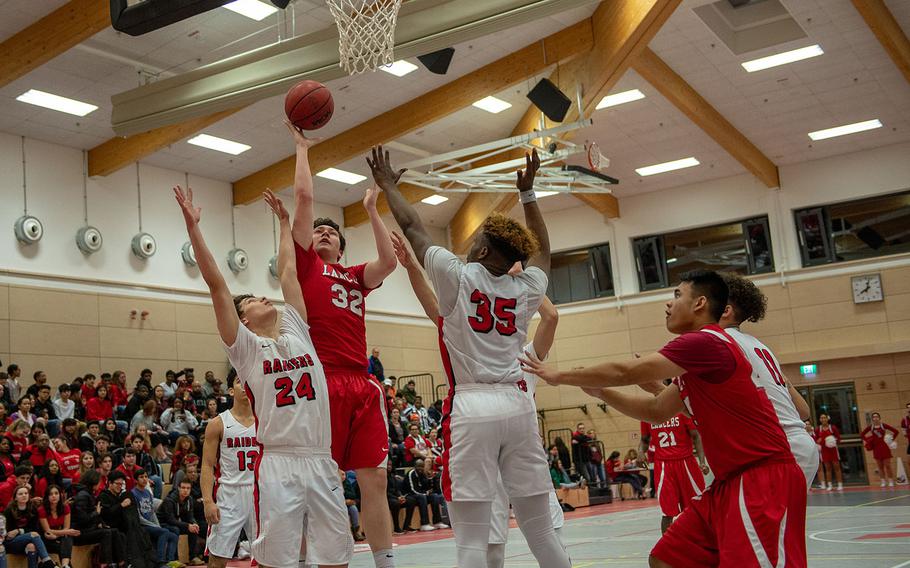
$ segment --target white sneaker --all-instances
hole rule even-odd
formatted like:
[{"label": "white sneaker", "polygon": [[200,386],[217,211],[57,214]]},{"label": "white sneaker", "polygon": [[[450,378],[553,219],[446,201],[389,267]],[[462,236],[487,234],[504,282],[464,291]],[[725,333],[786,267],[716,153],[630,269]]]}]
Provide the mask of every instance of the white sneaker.
[{"label": "white sneaker", "polygon": [[825,484],[824,483],[820,483],[817,487],[817,489],[822,490],[826,489],[825,488]]},{"label": "white sneaker", "polygon": [[837,485],[837,491],[843,491],[843,485],[840,481]]},{"label": "white sneaker", "polygon": [[435,531],[436,529],[437,528],[432,525],[428,524],[426,525],[422,525],[419,530],[423,532]]},{"label": "white sneaker", "polygon": [[880,482],[880,487],[886,487],[886,482],[883,478]]},{"label": "white sneaker", "polygon": [[895,484],[893,480],[890,480],[888,484],[889,487],[895,487]]},{"label": "white sneaker", "polygon": [[251,547],[249,541],[244,540],[239,543],[238,548],[237,558],[243,560],[251,558]]},{"label": "white sneaker", "polygon": [[827,490],[829,491],[833,490],[833,483],[829,482],[827,485]]},{"label": "white sneaker", "polygon": [[444,523],[441,522],[434,525],[432,526],[437,529],[446,529],[450,528],[450,526]]}]

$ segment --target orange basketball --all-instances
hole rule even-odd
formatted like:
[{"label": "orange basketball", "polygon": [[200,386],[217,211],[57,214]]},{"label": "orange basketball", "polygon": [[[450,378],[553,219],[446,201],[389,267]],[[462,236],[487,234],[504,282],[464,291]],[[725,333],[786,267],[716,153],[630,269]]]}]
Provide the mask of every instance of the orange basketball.
[{"label": "orange basketball", "polygon": [[304,130],[316,130],[328,123],[334,111],[334,104],[332,96],[326,86],[318,82],[310,80],[304,80],[293,86],[288,92],[285,99],[285,113],[293,125]]}]

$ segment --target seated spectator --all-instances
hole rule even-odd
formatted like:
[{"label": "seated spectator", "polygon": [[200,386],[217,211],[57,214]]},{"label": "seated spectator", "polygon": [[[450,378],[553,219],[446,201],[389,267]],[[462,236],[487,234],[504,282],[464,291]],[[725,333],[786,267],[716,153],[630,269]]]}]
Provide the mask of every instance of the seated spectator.
[{"label": "seated spectator", "polygon": [[172,370],[167,370],[165,376],[165,382],[160,384],[155,388],[161,387],[163,394],[163,398],[166,400],[170,400],[174,398],[178,385],[175,372]]},{"label": "seated spectator", "polygon": [[125,442],[125,437],[124,432],[128,427],[124,421],[122,430],[117,421],[112,418],[105,420],[102,430],[102,435],[106,435],[110,441],[111,446],[114,448],[122,447]]},{"label": "seated spectator", "polygon": [[153,493],[156,499],[161,499],[163,488],[163,483],[162,470],[155,460],[146,450],[145,440],[142,437],[134,436],[129,439],[129,447],[134,450],[136,457],[135,465],[144,470],[149,476],[153,489]]},{"label": "seated spectator", "polygon": [[118,532],[118,536],[126,545],[127,557],[126,562],[134,568],[158,568],[158,563],[154,561],[156,552],[148,535],[141,525],[137,505],[130,492],[126,491],[124,477],[121,472],[115,471],[110,474],[107,490],[102,493],[99,499],[101,506],[101,517],[103,525],[114,529]]},{"label": "seated spectator", "polygon": [[[94,455],[91,451],[83,451],[80,456],[80,460],[79,479],[88,471],[96,471],[96,466],[95,462]],[[81,483],[81,481],[77,481],[77,483]]]},{"label": "seated spectator", "polygon": [[160,421],[162,427],[167,431],[170,443],[174,443],[180,437],[189,435],[198,427],[198,421],[192,413],[187,411],[184,407],[184,401],[179,398],[174,398],[171,402],[173,406],[167,409],[161,414]]},{"label": "seated spectator", "polygon": [[571,454],[569,448],[561,437],[557,435],[554,439],[553,445],[556,447],[557,452],[556,454],[562,465],[567,472],[571,467]]},{"label": "seated spectator", "polygon": [[188,392],[190,403],[189,409],[199,418],[205,410],[206,406],[206,397],[203,391],[202,383],[194,380]]},{"label": "seated spectator", "polygon": [[171,463],[171,475],[169,483],[174,485],[174,479],[178,470],[182,467],[184,459],[187,455],[196,454],[196,448],[194,440],[191,436],[180,436],[175,443]]},{"label": "seated spectator", "polygon": [[66,440],[67,444],[70,449],[80,449],[79,438],[79,423],[73,418],[67,418],[62,421],[61,431],[58,437],[62,437]]},{"label": "seated spectator", "polygon": [[432,458],[433,458],[432,462],[434,466],[434,471],[436,465],[441,458],[444,450],[443,441],[438,436],[438,428],[434,428],[429,431],[427,441],[429,450]]},{"label": "seated spectator", "polygon": [[35,467],[36,474],[34,482],[34,486],[33,497],[45,499],[47,490],[50,486],[57,486],[64,489],[66,480],[63,478],[58,460],[54,458],[50,458],[39,468]]},{"label": "seated spectator", "polygon": [[110,474],[112,473],[114,468],[113,463],[113,456],[109,453],[105,453],[100,456],[97,461],[98,465],[97,471],[98,471],[101,478],[99,486],[103,492],[107,488]]},{"label": "seated spectator", "polygon": [[202,530],[200,525],[194,517],[194,505],[191,494],[192,484],[185,478],[162,502],[158,510],[159,519],[162,527],[180,534],[188,535],[189,554],[192,559],[190,565],[204,564],[201,558],[204,553],[206,531]]},{"label": "seated spectator", "polygon": [[558,458],[550,462],[550,471],[551,479],[555,488],[560,489],[570,489],[579,487],[581,483],[572,481],[562,464],[561,460]]},{"label": "seated spectator", "polygon": [[21,458],[22,453],[29,443],[28,438],[30,427],[28,423],[20,419],[12,422],[7,428],[5,436],[11,441],[12,445],[11,455],[13,458],[14,462],[18,462]]},{"label": "seated spectator", "polygon": [[400,388],[397,394],[403,398],[409,406],[413,404],[417,396],[416,391],[416,384],[414,380],[409,380],[404,387]]},{"label": "seated spectator", "polygon": [[96,465],[99,461],[99,457],[104,454],[110,453],[111,446],[110,439],[106,434],[99,434],[98,438],[96,439],[93,453],[95,457]]},{"label": "seated spectator", "polygon": [[102,384],[97,387],[95,396],[85,401],[85,419],[88,421],[96,421],[102,424],[108,419],[113,418],[113,404],[109,397],[108,387]]},{"label": "seated spectator", "polygon": [[[30,490],[30,483],[33,473],[33,469],[28,462],[16,466],[13,475],[0,484],[0,506],[4,509],[12,502],[14,494],[18,488],[23,487]],[[11,528],[8,525],[7,529]]]},{"label": "seated spectator", "polygon": [[[642,460],[639,459],[637,450],[633,449],[629,449],[623,463],[623,470],[636,469],[640,469],[642,465]],[[643,487],[647,485],[647,477],[636,472],[629,472],[634,476],[638,477],[640,482]]]},{"label": "seated spectator", "polygon": [[160,419],[161,414],[169,407],[169,400],[165,396],[164,388],[160,385],[156,385],[152,390],[152,395],[150,399],[155,402],[156,412],[156,419]]},{"label": "seated spectator", "polygon": [[[4,431],[8,427],[11,421],[7,414],[7,407],[0,401],[0,426]],[[2,387],[0,387],[0,391],[2,391]]]},{"label": "seated spectator", "polygon": [[409,433],[408,437],[404,440],[405,454],[405,463],[412,464],[417,460],[424,460],[430,456],[429,446],[427,440],[421,435],[417,424],[410,424],[408,429]]},{"label": "seated spectator", "polygon": [[[441,521],[440,506],[440,501],[433,492],[432,481],[427,477],[424,460],[417,460],[408,475],[407,490],[409,495],[413,496],[416,500],[421,522],[420,531],[432,531],[438,528],[449,528]],[[433,524],[429,523],[428,506],[432,510]]]},{"label": "seated spectator", "polygon": [[37,437],[36,443],[26,447],[22,454],[21,459],[30,461],[36,470],[42,468],[47,461],[58,457],[54,449],[50,445],[50,437],[46,434],[42,434]]},{"label": "seated spectator", "polygon": [[418,396],[415,396],[414,403],[405,409],[405,414],[410,420],[411,415],[416,413],[418,416],[418,423],[420,427],[420,431],[424,433],[428,433],[432,425],[431,425],[427,409],[422,405],[422,397]]},{"label": "seated spectator", "polygon": [[30,429],[30,433],[28,437],[29,445],[33,445],[37,443],[39,437],[46,434],[46,429],[42,421],[38,420],[32,425]]},{"label": "seated spectator", "polygon": [[[402,490],[403,485],[405,481],[403,477],[396,474],[394,464],[389,460],[387,463],[387,498],[394,528],[394,533],[398,535],[402,534],[406,531],[410,531],[410,525],[417,502],[416,498],[410,495],[406,495]],[[399,523],[399,512],[403,507],[406,508],[404,523],[404,531]]]},{"label": "seated spectator", "polygon": [[347,471],[342,476],[342,482],[344,494],[345,504],[348,510],[351,529],[354,540],[359,542],[366,539],[361,530],[360,523],[359,511],[361,499],[360,489],[356,479],[356,473],[353,471]]},{"label": "seated spectator", "polygon": [[[437,502],[442,516],[448,516],[445,499],[442,492],[441,483],[441,477],[436,469],[434,460],[425,460],[424,465],[424,473],[430,485],[430,491],[428,494],[428,500],[432,502],[434,500]],[[442,522],[440,517],[440,521],[433,526],[438,529],[450,528],[448,524]]]},{"label": "seated spectator", "polygon": [[157,422],[158,417],[156,404],[154,400],[147,400],[142,409],[132,418],[131,425],[131,429],[134,433],[138,432],[141,426],[145,426],[151,442],[151,447],[156,453],[156,457],[161,457],[165,455],[164,450],[164,445],[168,444],[169,438],[167,433]]},{"label": "seated spectator", "polygon": [[36,417],[31,413],[32,401],[30,397],[26,395],[19,398],[17,402],[17,411],[10,415],[10,419],[14,421],[21,420],[25,421],[30,427],[36,422]]},{"label": "seated spectator", "polygon": [[605,467],[607,475],[613,483],[626,483],[630,484],[634,492],[638,498],[644,498],[643,485],[638,477],[622,471],[622,463],[620,460],[620,453],[617,451],[612,451],[606,462]]},{"label": "seated spectator", "polygon": [[44,543],[39,534],[40,528],[37,507],[31,499],[28,487],[22,486],[15,489],[13,501],[5,508],[4,513],[7,533],[3,544],[8,554],[25,554],[36,558],[38,568],[55,568],[56,565],[50,557]]},{"label": "seated spectator", "polygon": [[100,513],[100,504],[95,496],[100,480],[99,474],[92,469],[84,474],[76,488],[76,493],[71,506],[71,526],[80,532],[73,539],[75,545],[99,545],[99,558],[102,565],[125,564],[127,556],[124,538],[118,530],[105,526]]},{"label": "seated spectator", "polygon": [[390,461],[394,462],[396,466],[402,466],[405,462],[405,450],[404,441],[407,434],[400,420],[400,411],[396,408],[392,408],[389,417],[389,451]]},{"label": "seated spectator", "polygon": [[203,523],[205,516],[204,505],[200,481],[199,466],[199,462],[198,457],[190,455],[184,461],[184,466],[178,473],[174,482],[178,486],[182,481],[187,480],[191,482],[191,494],[194,504],[194,517]]},{"label": "seated spectator", "polygon": [[10,392],[8,386],[9,376],[7,372],[0,371],[0,406],[5,408],[11,406],[12,406],[12,400],[10,396]]},{"label": "seated spectator", "polygon": [[83,406],[87,403],[87,401],[96,396],[96,387],[102,383],[94,374],[88,373],[83,376],[82,383],[79,393]]},{"label": "seated spectator", "polygon": [[[137,384],[132,395],[128,401],[123,413],[123,418],[130,421],[134,418],[136,414],[144,409],[145,402],[149,400],[151,388],[143,384]],[[131,423],[130,430],[136,430]]]},{"label": "seated spectator", "polygon": [[[62,475],[67,481],[67,488],[79,478],[80,471],[81,453],[77,448],[71,449],[65,437],[59,437],[54,439],[54,445],[59,459]],[[2,442],[0,442],[0,450],[2,450]]]},{"label": "seated spectator", "polygon": [[96,421],[90,421],[88,424],[85,432],[79,437],[79,449],[85,452],[85,451],[94,452],[96,442],[100,434],[100,423]]},{"label": "seated spectator", "polygon": [[57,419],[64,421],[67,419],[73,419],[75,415],[75,404],[70,398],[71,389],[69,384],[63,383],[58,388],[58,394],[52,401]]},{"label": "seated spectator", "polygon": [[38,419],[44,421],[49,434],[53,437],[59,433],[60,420],[57,419],[56,411],[50,398],[51,390],[50,386],[43,384],[37,390],[36,398],[32,412]]},{"label": "seated spectator", "polygon": [[135,477],[138,471],[145,471],[136,464],[137,454],[133,447],[129,447],[124,451],[121,464],[116,469],[116,471],[120,472],[124,475],[126,491],[131,491],[135,487],[136,481]]},{"label": "seated spectator", "polygon": [[109,388],[111,401],[114,406],[115,416],[119,417],[123,412],[128,401],[126,379],[125,372],[118,370],[112,374],[112,379]]},{"label": "seated spectator", "polygon": [[4,436],[0,438],[0,481],[4,481],[13,475],[13,471],[15,468],[13,457],[11,453],[13,447],[12,442],[8,437]]},{"label": "seated spectator", "polygon": [[442,421],[443,413],[442,411],[443,407],[443,401],[440,399],[434,402],[432,406],[428,410],[428,414],[431,424],[436,426],[440,426]]},{"label": "seated spectator", "polygon": [[162,527],[155,511],[152,493],[150,489],[148,476],[145,471],[140,469],[135,474],[135,486],[132,490],[133,497],[137,504],[140,517],[140,523],[149,535],[150,539],[156,544],[158,562],[170,566],[183,565],[177,562],[177,550],[179,533]]},{"label": "seated spectator", "polygon": [[78,530],[71,528],[71,510],[65,499],[62,488],[52,484],[48,488],[43,500],[43,505],[37,510],[42,534],[47,550],[58,555],[61,567],[65,568],[71,566],[73,538],[81,533]]}]

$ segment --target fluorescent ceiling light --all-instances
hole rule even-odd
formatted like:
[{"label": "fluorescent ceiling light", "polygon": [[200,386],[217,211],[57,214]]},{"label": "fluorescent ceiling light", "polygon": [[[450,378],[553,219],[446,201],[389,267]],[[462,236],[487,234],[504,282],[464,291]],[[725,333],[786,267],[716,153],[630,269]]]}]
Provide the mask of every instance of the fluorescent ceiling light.
[{"label": "fluorescent ceiling light", "polygon": [[747,72],[754,72],[819,56],[824,53],[822,49],[818,44],[806,47],[781,53],[741,63]]},{"label": "fluorescent ceiling light", "polygon": [[366,179],[366,177],[358,174],[334,168],[328,168],[317,173],[316,176],[351,185],[356,184]]},{"label": "fluorescent ceiling light", "polygon": [[279,10],[272,5],[256,0],[237,0],[223,6],[225,8],[256,21],[260,21]]},{"label": "fluorescent ceiling light", "polygon": [[678,259],[674,257],[672,258],[667,259],[666,263],[669,264],[671,264],[677,262],[678,260]]},{"label": "fluorescent ceiling light", "polygon": [[693,157],[686,158],[669,162],[657,164],[636,169],[635,171],[641,176],[648,176],[685,168],[696,166],[701,163]]},{"label": "fluorescent ceiling light", "polygon": [[473,106],[495,114],[507,109],[513,106],[507,102],[492,96],[489,96],[474,103]]},{"label": "fluorescent ceiling light", "polygon": [[535,191],[535,197],[539,199],[557,194],[558,193],[560,193],[556,191]]},{"label": "fluorescent ceiling light", "polygon": [[379,69],[396,76],[401,77],[418,69],[417,66],[405,60],[398,60],[388,65],[380,66]]},{"label": "fluorescent ceiling light", "polygon": [[251,146],[233,141],[204,134],[200,134],[188,140],[188,143],[199,146],[233,155],[237,155],[249,150]]},{"label": "fluorescent ceiling light", "polygon": [[425,198],[421,200],[421,202],[430,205],[437,205],[442,203],[448,201],[449,198],[441,195],[435,194]]},{"label": "fluorescent ceiling light", "polygon": [[867,121],[851,124],[826,129],[808,133],[808,136],[814,141],[851,134],[883,127],[882,123],[877,119]]},{"label": "fluorescent ceiling light", "polygon": [[634,89],[609,95],[603,97],[600,102],[596,105],[595,110],[599,110],[605,108],[639,100],[645,98],[645,96],[639,89]]},{"label": "fluorescent ceiling light", "polygon": [[84,116],[92,112],[98,108],[97,106],[67,98],[37,90],[32,89],[18,96],[16,100],[27,103],[46,108],[79,116]]}]

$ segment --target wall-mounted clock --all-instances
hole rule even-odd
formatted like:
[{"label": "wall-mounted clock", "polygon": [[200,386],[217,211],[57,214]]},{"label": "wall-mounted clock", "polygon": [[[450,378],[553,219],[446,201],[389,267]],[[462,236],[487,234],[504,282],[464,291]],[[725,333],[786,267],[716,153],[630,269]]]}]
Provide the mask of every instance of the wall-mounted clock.
[{"label": "wall-mounted clock", "polygon": [[883,301],[884,297],[880,274],[869,274],[865,275],[854,276],[851,280],[853,299],[855,304]]}]

